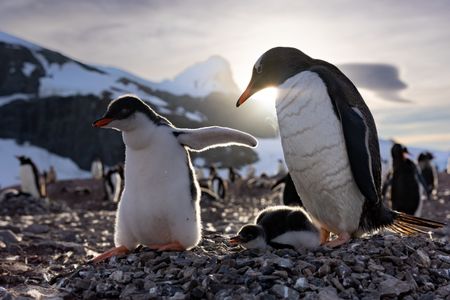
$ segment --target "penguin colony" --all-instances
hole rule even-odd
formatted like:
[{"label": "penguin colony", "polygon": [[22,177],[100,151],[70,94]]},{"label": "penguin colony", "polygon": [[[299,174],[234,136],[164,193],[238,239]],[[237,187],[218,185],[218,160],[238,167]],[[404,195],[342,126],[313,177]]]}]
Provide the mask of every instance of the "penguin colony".
[{"label": "penguin colony", "polygon": [[[312,58],[297,49],[278,47],[269,50],[258,59],[253,68],[250,83],[237,102],[238,107],[255,93],[269,86],[278,87],[276,109],[283,150],[286,162],[296,188],[306,209],[321,231],[321,242],[331,247],[338,246],[349,241],[351,237],[383,228],[387,228],[398,233],[409,234],[420,232],[427,232],[423,228],[439,228],[445,224],[415,217],[388,209],[381,200],[381,171],[379,147],[376,127],[372,115],[355,86],[337,67],[324,61]],[[329,242],[330,232],[337,234],[337,238]]]},{"label": "penguin colony", "polygon": [[128,252],[141,245],[160,251],[180,251],[192,248],[201,240],[201,225],[199,205],[199,187],[193,169],[188,151],[200,151],[219,146],[237,145],[251,147],[255,147],[257,143],[256,139],[250,135],[237,130],[223,127],[208,127],[196,129],[176,128],[166,119],[158,114],[140,99],[134,96],[123,96],[111,102],[104,116],[93,123],[93,127],[110,128],[121,131],[125,146],[125,186],[117,211],[114,240],[116,247],[94,258],[95,263],[115,255]]}]

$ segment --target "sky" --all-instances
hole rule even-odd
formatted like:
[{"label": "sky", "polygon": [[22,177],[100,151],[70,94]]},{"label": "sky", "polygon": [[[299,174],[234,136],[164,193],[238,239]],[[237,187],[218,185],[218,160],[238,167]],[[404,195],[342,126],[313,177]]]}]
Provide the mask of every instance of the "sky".
[{"label": "sky", "polygon": [[85,62],[119,67],[153,81],[158,81],[175,76],[188,66],[214,55],[220,55],[229,61],[237,84],[242,90],[247,85],[253,65],[262,53],[275,46],[288,46],[295,47],[315,58],[319,58],[342,67],[344,71],[350,69],[371,70],[377,80],[365,81],[364,74],[355,81],[374,116],[380,137],[394,139],[405,144],[450,151],[450,31],[450,1],[299,1],[271,1],[263,0],[241,1],[193,1],[99,0],[95,1],[39,0],[2,0],[0,4],[0,29]]}]

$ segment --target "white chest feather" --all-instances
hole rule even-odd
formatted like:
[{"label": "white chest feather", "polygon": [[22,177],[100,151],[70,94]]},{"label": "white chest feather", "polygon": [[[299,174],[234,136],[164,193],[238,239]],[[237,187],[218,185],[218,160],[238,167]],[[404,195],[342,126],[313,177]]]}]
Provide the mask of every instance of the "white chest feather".
[{"label": "white chest feather", "polygon": [[[200,229],[199,225],[200,219],[199,214],[198,199],[192,199],[188,163],[185,150],[176,140],[167,127],[167,132],[163,129],[159,129],[150,136],[152,142],[146,146],[136,137],[124,134],[124,140],[128,143],[126,147],[125,174],[125,186],[119,206],[116,229],[116,244],[126,245],[131,248],[139,244],[147,245],[152,244],[158,244],[178,241],[187,248],[194,245],[198,241]],[[131,141],[139,141],[137,149],[128,146]]]},{"label": "white chest feather", "polygon": [[21,190],[24,192],[30,194],[34,197],[38,198],[40,197],[39,188],[36,184],[36,182],[32,167],[28,164],[20,165]]},{"label": "white chest feather", "polygon": [[282,144],[286,162],[291,173],[296,187],[307,210],[316,222],[331,231],[337,233],[344,231],[350,233],[356,231],[358,227],[364,198],[357,187],[352,174],[346,149],[342,126],[335,113],[325,85],[316,73],[305,71],[289,79],[279,87],[279,92],[276,105]]}]

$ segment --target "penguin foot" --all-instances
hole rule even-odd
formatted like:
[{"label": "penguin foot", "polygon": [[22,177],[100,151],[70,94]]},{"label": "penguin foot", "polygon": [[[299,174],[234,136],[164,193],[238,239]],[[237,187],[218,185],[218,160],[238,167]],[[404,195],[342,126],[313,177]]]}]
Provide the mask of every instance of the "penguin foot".
[{"label": "penguin foot", "polygon": [[125,254],[126,254],[130,251],[126,247],[122,245],[123,246],[116,247],[109,250],[99,255],[93,259],[92,260],[91,262],[96,263],[98,263],[105,260],[110,257]]},{"label": "penguin foot", "polygon": [[153,250],[160,251],[182,251],[186,250],[184,246],[183,246],[177,241],[173,242],[164,244],[154,244],[148,245],[149,248]]},{"label": "penguin foot", "polygon": [[346,232],[341,232],[343,233],[339,233],[337,238],[324,244],[324,246],[331,247],[329,248],[334,248],[344,244],[351,240],[351,236],[350,234]]},{"label": "penguin foot", "polygon": [[330,231],[326,230],[325,228],[321,228],[320,231],[320,245],[322,245],[326,243],[327,243],[328,240],[330,236]]}]

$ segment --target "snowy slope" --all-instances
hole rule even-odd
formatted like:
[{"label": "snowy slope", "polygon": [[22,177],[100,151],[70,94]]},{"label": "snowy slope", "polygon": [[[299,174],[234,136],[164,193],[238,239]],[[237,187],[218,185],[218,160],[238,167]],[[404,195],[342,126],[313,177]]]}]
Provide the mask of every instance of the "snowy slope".
[{"label": "snowy slope", "polygon": [[14,157],[17,155],[25,155],[30,157],[36,164],[40,172],[48,170],[51,165],[53,165],[56,171],[58,179],[81,178],[86,178],[90,176],[88,172],[80,170],[72,160],[53,154],[44,149],[29,145],[18,145],[14,140],[8,139],[0,139],[0,188],[18,184],[20,180],[19,177],[19,165],[18,160]]}]

